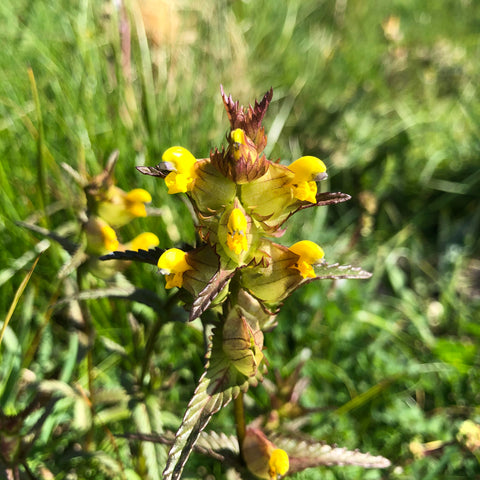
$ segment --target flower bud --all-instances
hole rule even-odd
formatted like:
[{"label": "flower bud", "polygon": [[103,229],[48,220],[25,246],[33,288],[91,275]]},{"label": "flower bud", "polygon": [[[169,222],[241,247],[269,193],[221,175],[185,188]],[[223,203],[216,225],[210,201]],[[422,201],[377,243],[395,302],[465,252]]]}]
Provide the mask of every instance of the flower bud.
[{"label": "flower bud", "polygon": [[240,265],[251,260],[252,255],[255,249],[254,245],[258,241],[257,237],[258,233],[254,225],[250,216],[246,214],[240,202],[236,198],[231,206],[225,209],[218,222],[214,219],[211,225],[208,227],[210,232],[208,240],[212,245],[217,244],[217,252],[225,261],[229,261],[226,257],[232,260],[236,265]]},{"label": "flower bud", "polygon": [[274,311],[280,303],[298,287],[303,281],[296,271],[290,267],[297,261],[298,256],[286,247],[264,239],[260,244],[258,250],[264,257],[256,258],[256,263],[242,270],[241,275],[241,283],[243,287],[269,310]]},{"label": "flower bud", "polygon": [[223,351],[238,371],[248,377],[255,375],[264,356],[262,352],[263,344],[263,334],[255,317],[250,315],[243,316],[240,309],[234,309],[230,313],[225,322],[223,328]]},{"label": "flower bud", "polygon": [[237,128],[232,130],[227,138],[229,145],[227,151],[222,150],[220,153],[217,149],[211,153],[211,162],[223,175],[238,184],[245,184],[263,176],[267,171],[269,163],[264,155],[260,155],[255,144],[242,128]]}]

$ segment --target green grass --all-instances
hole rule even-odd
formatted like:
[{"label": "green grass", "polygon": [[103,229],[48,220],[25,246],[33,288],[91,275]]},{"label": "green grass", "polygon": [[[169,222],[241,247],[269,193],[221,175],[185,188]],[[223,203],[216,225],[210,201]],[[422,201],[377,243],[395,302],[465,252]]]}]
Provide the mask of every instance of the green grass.
[{"label": "green grass", "polygon": [[[140,304],[116,299],[88,300],[88,307],[96,334],[90,358],[86,353],[89,338],[76,304],[56,303],[75,293],[74,274],[61,281],[56,276],[69,257],[53,240],[47,249],[40,237],[15,224],[32,219],[45,228],[70,231],[72,240],[78,240],[78,213],[82,207],[82,191],[61,164],[96,175],[114,149],[121,152],[115,175],[119,186],[127,190],[138,187],[148,189],[163,216],[137,220],[123,230],[126,239],[144,230],[155,231],[165,248],[195,239],[188,211],[178,198],[167,195],[162,182],[135,172],[135,165],[156,165],[167,147],[182,144],[200,158],[223,141],[228,124],[220,96],[220,84],[244,105],[274,86],[274,99],[265,119],[270,156],[287,164],[305,153],[322,157],[329,169],[328,189],[352,194],[351,202],[312,213],[309,208],[291,219],[284,241],[312,238],[324,247],[328,261],[355,264],[373,272],[371,280],[314,283],[296,292],[284,305],[277,329],[265,336],[270,368],[287,377],[307,355],[302,371],[310,382],[300,401],[303,407],[315,409],[302,429],[320,440],[389,457],[393,466],[385,471],[335,467],[298,473],[297,479],[429,479],[480,478],[479,458],[455,440],[460,424],[468,418],[480,423],[479,328],[480,147],[479,36],[480,6],[473,1],[438,1],[433,5],[405,0],[392,2],[240,1],[181,2],[177,13],[181,26],[161,46],[149,44],[139,17],[129,13],[131,32],[131,74],[124,71],[119,30],[122,19],[111,2],[23,1],[1,3],[0,110],[0,320],[5,320],[19,288],[40,250],[44,250],[8,324],[0,348],[0,407],[5,414],[21,413],[39,389],[63,393],[55,405],[42,406],[48,414],[26,459],[30,470],[39,478],[44,467],[58,478],[159,478],[167,455],[164,446],[128,441],[114,435],[129,432],[159,432],[177,427],[203,368],[203,337],[198,325],[166,322],[172,318],[187,319],[182,309],[169,304],[156,268],[134,264],[124,274],[134,285],[156,292],[165,308],[159,313]],[[223,478],[223,468],[195,454],[187,465],[185,478]],[[250,391],[249,419],[272,408],[264,385]],[[442,448],[416,460],[408,447],[413,440],[446,442]],[[234,434],[230,408],[213,419],[211,427]],[[400,19],[399,31],[387,38],[384,23],[390,15]],[[40,417],[34,411],[19,427],[25,435]],[[88,403],[89,380],[93,382],[96,399],[93,415]],[[97,281],[90,287],[105,287],[109,283]]]}]

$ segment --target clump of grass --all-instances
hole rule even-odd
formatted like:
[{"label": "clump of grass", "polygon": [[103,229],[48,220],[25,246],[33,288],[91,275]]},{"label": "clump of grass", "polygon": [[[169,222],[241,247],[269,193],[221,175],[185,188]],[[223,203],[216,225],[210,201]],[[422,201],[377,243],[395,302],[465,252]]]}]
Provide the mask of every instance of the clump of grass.
[{"label": "clump of grass", "polygon": [[[464,420],[479,421],[475,407],[479,388],[476,320],[479,312],[477,261],[479,253],[478,173],[479,125],[475,23],[480,14],[475,2],[462,2],[453,9],[447,0],[429,6],[301,2],[208,2],[200,8],[186,1],[172,13],[169,34],[155,43],[138,10],[115,10],[113,4],[28,2],[3,3],[0,9],[2,45],[0,89],[0,236],[0,308],[3,322],[19,287],[40,251],[44,251],[7,327],[0,348],[0,407],[5,415],[27,413],[22,436],[38,425],[38,435],[26,454],[26,465],[34,474],[104,478],[158,478],[166,460],[165,447],[147,442],[130,442],[119,436],[132,430],[155,434],[179,425],[182,406],[203,369],[202,335],[197,326],[166,325],[152,308],[118,299],[87,300],[96,334],[91,367],[84,357],[88,346],[77,307],[56,304],[60,297],[76,294],[70,281],[60,288],[55,278],[69,257],[52,240],[50,244],[14,223],[21,220],[68,232],[82,204],[71,203],[82,192],[61,166],[64,162],[80,172],[100,172],[113,149],[121,152],[115,179],[124,188],[141,187],[150,190],[165,216],[141,220],[127,229],[130,234],[148,227],[169,247],[180,237],[195,240],[188,210],[158,190],[152,179],[133,174],[135,165],[156,164],[167,145],[187,143],[200,158],[223,139],[223,109],[218,92],[221,82],[245,104],[253,94],[273,86],[276,93],[266,124],[272,158],[296,158],[302,154],[321,154],[329,169],[329,190],[351,193],[353,201],[318,215],[300,217],[298,230],[320,237],[328,255],[373,270],[370,282],[308,286],[290,298],[279,318],[280,339],[267,343],[269,359],[286,377],[309,355],[315,358],[301,369],[309,383],[300,399],[308,420],[303,430],[328,442],[366,449],[392,459],[391,478],[472,478],[479,470],[476,454],[457,435]],[[126,275],[134,285],[146,285],[165,302],[163,289],[148,267],[134,266]],[[195,456],[188,469],[191,476],[223,475],[217,466]],[[363,472],[323,469],[322,478],[362,478]],[[269,390],[260,388],[253,394],[265,411],[272,408]],[[97,404],[92,412],[86,393],[91,368]],[[130,27],[129,71],[126,67],[125,25]],[[220,415],[213,423],[228,425],[228,419]],[[170,218],[176,218],[179,231],[172,232]],[[52,391],[61,397],[50,405]],[[43,423],[37,423],[43,412],[49,412]],[[316,471],[297,478],[315,478]],[[37,391],[46,393],[38,404]],[[185,314],[172,306],[173,315]]]}]

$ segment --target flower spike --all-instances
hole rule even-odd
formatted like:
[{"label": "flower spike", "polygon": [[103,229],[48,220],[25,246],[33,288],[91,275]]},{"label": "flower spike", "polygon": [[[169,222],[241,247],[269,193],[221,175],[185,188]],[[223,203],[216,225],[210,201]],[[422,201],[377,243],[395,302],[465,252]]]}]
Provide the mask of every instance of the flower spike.
[{"label": "flower spike", "polygon": [[[349,199],[348,195],[337,193],[318,193],[317,182],[326,178],[326,166],[318,157],[302,156],[288,166],[268,159],[264,151],[268,140],[262,122],[273,95],[272,89],[252,105],[243,107],[221,88],[222,97],[229,121],[225,146],[212,147],[207,157],[198,159],[183,147],[176,146],[166,149],[158,166],[137,168],[143,173],[165,179],[169,194],[185,192],[191,205],[197,231],[198,245],[188,252],[173,248],[162,253],[161,249],[120,252],[110,258],[135,258],[157,265],[166,278],[166,288],[181,287],[190,295],[181,295],[188,307],[190,321],[198,318],[209,308],[219,315],[218,320],[203,318],[204,324],[213,324],[207,355],[206,369],[190,402],[169,454],[162,478],[166,480],[178,480],[196,441],[214,413],[235,398],[238,417],[238,447],[248,470],[259,478],[275,480],[296,469],[298,459],[275,445],[260,429],[244,427],[241,393],[262,380],[268,363],[264,355],[264,333],[273,329],[282,302],[300,286],[313,280],[332,278],[368,278],[368,273],[350,266],[328,265],[322,262],[324,250],[315,243],[304,239],[288,248],[271,240],[285,234],[287,220],[298,211],[311,207],[333,204]],[[132,204],[142,196],[132,192]]]}]

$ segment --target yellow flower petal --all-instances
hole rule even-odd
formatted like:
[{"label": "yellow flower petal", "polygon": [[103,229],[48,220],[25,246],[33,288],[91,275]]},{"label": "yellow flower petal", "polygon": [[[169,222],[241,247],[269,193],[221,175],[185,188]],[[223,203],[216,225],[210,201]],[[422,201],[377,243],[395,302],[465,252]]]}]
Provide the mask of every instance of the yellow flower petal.
[{"label": "yellow flower petal", "polygon": [[154,234],[150,232],[144,232],[133,239],[128,246],[130,250],[137,251],[141,249],[143,250],[147,250],[150,248],[155,247],[159,245],[159,241],[158,237]]},{"label": "yellow flower petal", "polygon": [[314,180],[320,174],[326,172],[326,167],[323,161],[316,157],[310,156],[302,156],[287,167],[295,174],[295,176],[293,183],[296,183],[304,181],[310,181]]},{"label": "yellow flower petal", "polygon": [[192,169],[195,163],[196,163],[196,159],[191,152],[183,147],[177,146],[173,146],[168,149],[163,153],[162,158],[163,161],[173,164],[175,170],[179,173],[183,173],[189,175],[192,173]]},{"label": "yellow flower petal", "polygon": [[316,203],[317,186],[315,181],[319,175],[326,171],[326,166],[321,160],[316,157],[310,156],[304,156],[293,162],[288,168],[294,173],[294,177],[291,183],[291,185],[294,197],[301,201],[308,201],[312,203]]},{"label": "yellow flower petal", "polygon": [[193,182],[193,177],[190,177],[185,174],[174,172],[170,172],[165,178],[165,182],[168,188],[168,193],[171,194],[180,193],[184,193],[190,190]]},{"label": "yellow flower petal", "polygon": [[297,184],[292,186],[295,198],[302,201],[308,201],[312,203],[317,203],[316,197],[317,189],[317,185],[315,181],[306,182],[308,181],[302,181]]},{"label": "yellow flower petal", "polygon": [[183,147],[175,146],[166,150],[162,156],[162,161],[169,163],[173,166],[174,171],[170,172],[165,179],[165,182],[168,188],[168,193],[172,194],[190,191],[193,187],[193,182],[196,177],[195,169],[195,165],[197,161],[193,154]]},{"label": "yellow flower petal", "polygon": [[106,250],[113,251],[117,250],[119,246],[119,242],[116,235],[115,231],[110,226],[105,224],[100,227],[100,230],[103,244]]},{"label": "yellow flower petal", "polygon": [[153,200],[149,192],[141,188],[137,188],[127,192],[125,198],[127,202],[132,203],[149,203]]},{"label": "yellow flower petal", "polygon": [[181,287],[183,284],[183,273],[193,268],[186,262],[187,253],[177,248],[173,248],[165,251],[160,257],[158,261],[158,267],[166,277],[166,288]]},{"label": "yellow flower petal", "polygon": [[231,131],[231,135],[230,133],[231,138],[235,143],[246,144],[245,136],[245,132],[242,129],[238,128],[236,129]]},{"label": "yellow flower petal", "polygon": [[242,211],[238,208],[234,208],[231,213],[227,225],[228,232],[227,241],[227,245],[229,249],[238,255],[243,251],[248,251],[248,243],[246,235],[248,225],[247,220]]},{"label": "yellow flower petal", "polygon": [[150,193],[143,189],[139,188],[138,189],[134,189],[129,192],[125,194],[124,200],[126,209],[130,213],[135,217],[146,217],[147,215],[145,203],[150,203],[152,200]]},{"label": "yellow flower petal", "polygon": [[298,260],[292,267],[299,271],[303,278],[315,278],[315,273],[312,265],[318,263],[324,256],[324,252],[322,248],[315,243],[308,240],[303,240],[293,245],[288,249],[300,257]]},{"label": "yellow flower petal", "polygon": [[279,475],[282,476],[288,472],[289,468],[289,458],[287,453],[284,450],[276,448],[278,449],[273,450],[270,456],[269,463],[269,474],[271,479],[277,479]]}]

